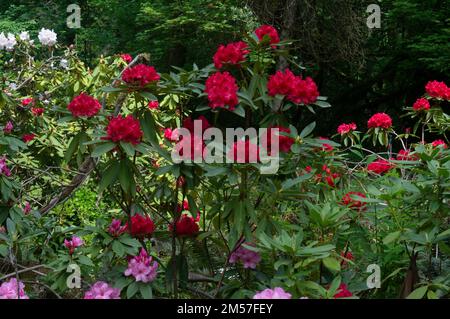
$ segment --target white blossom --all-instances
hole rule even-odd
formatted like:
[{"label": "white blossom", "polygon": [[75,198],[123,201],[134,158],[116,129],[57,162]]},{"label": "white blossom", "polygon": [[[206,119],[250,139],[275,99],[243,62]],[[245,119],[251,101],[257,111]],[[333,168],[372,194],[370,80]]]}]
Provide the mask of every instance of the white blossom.
[{"label": "white blossom", "polygon": [[7,43],[5,47],[7,51],[12,51],[17,43],[17,41],[15,35],[11,33],[8,33]]},{"label": "white blossom", "polygon": [[61,59],[60,62],[60,67],[64,69],[67,69],[68,67],[68,60],[64,59]]},{"label": "white blossom", "polygon": [[8,44],[8,40],[7,38],[4,34],[3,31],[0,35],[0,50],[3,50],[6,46],[7,42]]},{"label": "white blossom", "polygon": [[30,36],[28,32],[29,31],[22,31],[19,35],[20,40],[25,41],[29,42],[28,41],[30,40]]},{"label": "white blossom", "polygon": [[38,35],[39,40],[43,46],[52,46],[56,44],[57,40],[57,34],[52,30],[42,28]]}]

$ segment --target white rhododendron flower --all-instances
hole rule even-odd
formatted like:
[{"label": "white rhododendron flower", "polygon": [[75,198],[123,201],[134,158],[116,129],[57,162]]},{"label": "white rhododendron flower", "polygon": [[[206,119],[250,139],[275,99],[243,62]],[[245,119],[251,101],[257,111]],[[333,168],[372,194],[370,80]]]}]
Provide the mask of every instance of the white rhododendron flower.
[{"label": "white rhododendron flower", "polygon": [[56,44],[57,40],[57,34],[51,30],[42,28],[38,35],[39,40],[43,46],[52,46]]},{"label": "white rhododendron flower", "polygon": [[8,51],[12,51],[17,43],[17,41],[15,35],[11,33],[8,33],[7,44],[6,42],[5,49]]},{"label": "white rhododendron flower", "polygon": [[20,40],[24,41],[28,41],[30,40],[30,36],[28,32],[29,31],[22,31],[19,35]]},{"label": "white rhododendron flower", "polygon": [[60,67],[66,69],[68,68],[68,60],[64,59],[61,59],[60,62]]},{"label": "white rhododendron flower", "polygon": [[0,35],[0,50],[3,50],[6,46],[7,42],[8,44],[8,40],[7,38],[4,34],[3,31]]}]

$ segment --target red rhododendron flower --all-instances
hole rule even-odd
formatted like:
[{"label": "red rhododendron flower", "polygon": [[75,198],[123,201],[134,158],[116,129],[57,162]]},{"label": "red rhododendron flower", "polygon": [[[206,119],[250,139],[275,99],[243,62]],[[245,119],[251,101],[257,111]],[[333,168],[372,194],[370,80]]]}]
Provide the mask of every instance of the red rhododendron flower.
[{"label": "red rhododendron flower", "polygon": [[339,298],[343,298],[352,297],[353,295],[348,289],[348,288],[346,284],[342,283],[339,287],[335,295],[334,296],[335,299]]},{"label": "red rhododendron flower", "polygon": [[358,197],[362,198],[366,198],[365,194],[364,194],[360,192],[350,192],[346,194],[345,194],[343,198],[342,199],[342,203],[352,209],[360,210],[364,210],[367,204],[367,203],[353,198],[358,198]]},{"label": "red rhododendron flower", "polygon": [[231,74],[227,72],[217,72],[209,77],[206,82],[205,89],[205,93],[208,95],[209,105],[212,109],[219,108],[224,108],[228,106],[230,111],[233,111],[236,105],[239,103],[237,94],[238,88],[235,78]]},{"label": "red rhododendron flower", "polygon": [[134,145],[139,144],[143,135],[140,125],[139,121],[131,115],[126,116],[128,117],[123,117],[119,114],[116,118],[111,118],[107,127],[107,135],[104,139],[113,141],[117,143],[121,141],[130,143]]},{"label": "red rhododendron flower", "polygon": [[[199,213],[196,219],[186,214],[184,214],[176,221],[175,226],[175,231],[176,235],[181,236],[191,236],[196,235],[199,231],[199,227],[198,222],[200,217]],[[172,232],[174,229],[173,224],[169,224],[169,230]]]},{"label": "red rhododendron flower", "polygon": [[179,135],[177,131],[177,129],[172,130],[171,128],[168,128],[164,129],[164,137],[168,140],[172,142],[175,142],[179,140]]},{"label": "red rhododendron flower", "polygon": [[5,134],[9,134],[13,131],[14,127],[12,122],[10,121],[9,120],[5,126],[4,126],[3,130]]},{"label": "red rhododendron flower", "polygon": [[384,159],[379,159],[369,164],[367,168],[370,171],[377,174],[382,174],[392,169],[394,165],[391,162]]},{"label": "red rhododendron flower", "polygon": [[[332,172],[331,170],[327,165],[323,165],[322,168],[323,173],[316,174],[315,178],[316,182],[320,182],[322,181],[326,183],[331,187],[335,187],[336,185],[337,180],[341,177],[339,173]],[[306,170],[308,173],[311,172],[311,168],[307,166]]]},{"label": "red rhododendron flower", "polygon": [[25,98],[24,100],[23,98],[21,102],[22,106],[27,106],[32,103],[34,104],[34,102],[33,98]]},{"label": "red rhododendron flower", "polygon": [[74,98],[68,105],[68,109],[74,117],[91,117],[95,115],[100,111],[101,107],[100,102],[96,99],[84,93],[82,93]]},{"label": "red rhododendron flower", "polygon": [[189,209],[189,204],[187,200],[184,200],[182,204],[180,205],[179,203],[177,206],[177,212],[180,213],[183,211],[188,211]]},{"label": "red rhododendron flower", "polygon": [[344,124],[344,123],[340,125],[339,126],[337,130],[338,134],[343,135],[350,133],[352,131],[354,131],[358,128],[357,127],[355,123]]},{"label": "red rhododendron flower", "polygon": [[449,148],[448,147],[448,145],[444,142],[446,141],[440,140],[436,140],[432,142],[432,146],[434,147],[438,147],[441,146],[445,149]]},{"label": "red rhododendron flower", "polygon": [[[261,142],[263,146],[267,146],[268,155],[272,156],[272,145],[273,141],[278,140],[278,148],[280,152],[288,153],[295,141],[294,138],[280,134],[283,133],[291,134],[291,129],[281,126],[275,126],[273,127],[269,127],[266,132],[261,138]],[[278,133],[275,133],[275,129],[278,129]],[[275,154],[276,156],[276,151]]]},{"label": "red rhododendron flower", "polygon": [[236,65],[244,61],[245,61],[245,55],[249,54],[248,46],[244,41],[240,41],[238,42],[232,43],[225,45],[220,45],[218,49],[213,58],[214,64],[217,69],[221,69],[224,64]]},{"label": "red rhododendron flower", "polygon": [[132,60],[132,56],[129,54],[121,54],[120,56],[124,62],[126,62],[128,65]]},{"label": "red rhododendron flower", "polygon": [[377,113],[370,118],[368,122],[368,128],[379,128],[388,129],[392,127],[392,120],[390,116],[384,113]]},{"label": "red rhododendron flower", "polygon": [[143,64],[139,64],[133,67],[128,68],[123,72],[122,76],[122,80],[128,84],[135,85],[143,87],[152,82],[157,82],[160,78],[154,67]]},{"label": "red rhododendron flower", "polygon": [[344,251],[340,253],[342,254],[340,254],[342,258],[345,258],[341,261],[341,265],[343,266],[347,266],[348,262],[347,261],[348,260],[350,261],[352,261],[354,260],[354,256],[353,255],[350,251],[344,252]]},{"label": "red rhododendron flower", "polygon": [[34,116],[41,116],[44,112],[44,108],[33,108],[32,106],[31,111]]},{"label": "red rhododendron flower", "polygon": [[[327,143],[323,143],[323,145],[321,149],[322,151],[327,152],[332,152],[334,149],[334,147]],[[323,137],[319,137],[320,140],[328,140],[328,139]]]},{"label": "red rhododendron flower", "polygon": [[425,88],[427,93],[430,97],[444,99],[450,100],[450,89],[444,82],[432,81],[431,81],[426,84]]},{"label": "red rhododendron flower", "polygon": [[[190,139],[183,137],[180,142],[175,145],[175,149],[183,160],[195,160],[203,157],[203,153],[206,146],[202,136],[191,135]],[[190,150],[190,156],[185,150]]]},{"label": "red rhododendron flower", "polygon": [[248,140],[244,141],[241,140],[234,143],[231,149],[227,152],[227,157],[237,163],[255,163],[260,160],[259,153],[259,147]]},{"label": "red rhododendron flower", "polygon": [[272,45],[276,44],[280,42],[280,39],[277,31],[273,26],[267,25],[263,25],[258,28],[254,31],[256,35],[260,41],[263,40],[266,35],[270,38],[270,44]]},{"label": "red rhododendron flower", "polygon": [[424,98],[420,98],[414,103],[413,108],[416,111],[426,111],[430,109],[430,104],[428,100]]},{"label": "red rhododendron flower", "polygon": [[199,133],[203,134],[205,130],[211,127],[211,126],[208,120],[202,115],[197,118],[198,119],[193,120],[192,117],[187,117],[187,118],[183,120],[182,127],[188,129],[192,134],[196,133],[194,131],[194,127],[195,121],[201,121],[201,131],[200,129]]},{"label": "red rhododendron flower", "polygon": [[[152,220],[149,216],[143,216],[139,214],[135,214],[135,215],[131,217],[131,235],[135,237],[144,237],[151,236],[155,229],[155,226]],[[129,225],[127,223],[127,230]]]},{"label": "red rhododendron flower", "polygon": [[287,96],[292,94],[293,90],[293,84],[295,81],[296,77],[288,68],[284,71],[278,71],[273,75],[269,76],[269,79],[267,84],[268,92],[270,96],[282,95]]},{"label": "red rhododendron flower", "polygon": [[159,102],[156,100],[152,100],[154,101],[150,101],[148,104],[148,108],[152,110],[153,109],[158,109],[159,105]]},{"label": "red rhododendron flower", "polygon": [[32,141],[36,136],[35,134],[31,133],[29,134],[24,134],[22,138],[23,142],[27,143]]},{"label": "red rhododendron flower", "polygon": [[411,156],[410,151],[406,150],[400,150],[396,157],[397,160],[402,161],[415,161],[419,160],[419,158],[416,154],[412,155]]}]

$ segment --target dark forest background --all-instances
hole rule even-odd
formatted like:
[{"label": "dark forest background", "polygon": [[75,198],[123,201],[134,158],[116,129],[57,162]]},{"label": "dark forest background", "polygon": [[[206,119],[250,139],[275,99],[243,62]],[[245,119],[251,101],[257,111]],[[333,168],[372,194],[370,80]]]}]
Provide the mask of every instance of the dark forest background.
[{"label": "dark forest background", "polygon": [[[313,118],[320,118],[318,132],[324,136],[334,134],[337,125],[345,121],[356,121],[361,129],[365,129],[368,116],[379,111],[387,112],[397,120],[402,108],[413,103],[417,97],[423,94],[425,83],[430,80],[448,81],[450,66],[450,0],[249,0],[245,1],[171,0],[79,0],[14,1],[0,0],[0,32],[19,32],[28,29],[35,38],[40,27],[53,29],[57,32],[59,42],[68,45],[73,43],[77,46],[86,62],[93,64],[100,55],[147,52],[151,54],[152,62],[159,71],[168,71],[171,65],[190,68],[194,62],[200,66],[208,65],[218,45],[241,38],[243,34],[263,23],[275,25],[283,38],[297,40],[293,49],[306,69],[305,74],[313,76],[319,85],[321,94],[327,96],[334,108],[321,110],[316,116],[305,111],[298,120],[307,123]],[[81,7],[81,29],[68,29],[66,25],[67,5],[75,3]],[[369,29],[366,24],[367,17],[371,14],[366,12],[367,6],[372,3],[380,5],[382,12],[381,29]],[[400,131],[411,124],[402,121],[404,127],[397,127]]]}]

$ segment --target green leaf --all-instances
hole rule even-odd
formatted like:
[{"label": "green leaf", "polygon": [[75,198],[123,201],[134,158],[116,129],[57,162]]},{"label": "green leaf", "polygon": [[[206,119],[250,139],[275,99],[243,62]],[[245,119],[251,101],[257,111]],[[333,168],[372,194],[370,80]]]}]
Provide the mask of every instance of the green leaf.
[{"label": "green leaf", "polygon": [[111,142],[107,142],[97,146],[93,151],[91,155],[93,158],[99,157],[104,154],[110,151],[115,148],[116,144]]},{"label": "green leaf", "polygon": [[135,282],[134,282],[128,286],[127,291],[127,298],[130,299],[138,292],[139,288],[138,284]]},{"label": "green leaf", "polygon": [[120,163],[116,161],[113,161],[110,166],[106,169],[102,175],[102,178],[99,184],[99,193],[101,193],[110,185],[116,180],[119,172],[120,167]]},{"label": "green leaf", "polygon": [[423,286],[419,288],[418,288],[411,293],[407,298],[408,299],[423,299],[423,298],[427,292],[429,287],[427,286]]},{"label": "green leaf", "polygon": [[392,233],[391,233],[386,236],[383,240],[383,242],[386,246],[387,245],[395,241],[400,237],[401,233],[401,231],[397,231]]},{"label": "green leaf", "polygon": [[86,256],[82,255],[78,257],[78,259],[79,263],[80,263],[87,266],[91,266],[93,267],[94,265],[92,261]]},{"label": "green leaf", "polygon": [[125,250],[123,246],[119,241],[115,240],[112,245],[112,249],[114,252],[118,257],[122,257],[125,253]]},{"label": "green leaf", "polygon": [[312,133],[316,126],[316,122],[312,122],[304,128],[300,134],[300,137],[303,138],[307,137],[308,136]]},{"label": "green leaf", "polygon": [[153,293],[151,285],[147,284],[143,285],[140,285],[140,286],[139,290],[141,294],[144,299],[153,299]]},{"label": "green leaf", "polygon": [[336,259],[332,257],[328,257],[324,259],[323,258],[323,263],[326,268],[333,272],[339,272],[341,269],[340,262]]},{"label": "green leaf", "polygon": [[120,141],[122,142],[120,142],[121,147],[125,152],[128,156],[133,157],[135,154],[135,149],[133,145],[129,143]]}]

